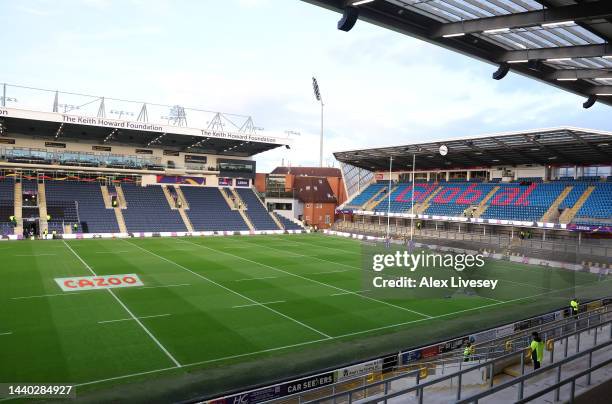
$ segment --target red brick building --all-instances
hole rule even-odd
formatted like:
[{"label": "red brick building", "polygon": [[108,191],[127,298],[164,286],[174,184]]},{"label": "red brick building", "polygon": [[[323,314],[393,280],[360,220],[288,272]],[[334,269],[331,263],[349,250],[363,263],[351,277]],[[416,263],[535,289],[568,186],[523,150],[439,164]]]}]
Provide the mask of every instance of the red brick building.
[{"label": "red brick building", "polygon": [[268,208],[283,216],[300,220],[309,225],[315,225],[320,228],[329,228],[334,221],[335,209],[347,199],[346,191],[340,170],[336,168],[306,167],[278,167],[269,174],[257,174],[255,184],[258,191],[264,194]]}]

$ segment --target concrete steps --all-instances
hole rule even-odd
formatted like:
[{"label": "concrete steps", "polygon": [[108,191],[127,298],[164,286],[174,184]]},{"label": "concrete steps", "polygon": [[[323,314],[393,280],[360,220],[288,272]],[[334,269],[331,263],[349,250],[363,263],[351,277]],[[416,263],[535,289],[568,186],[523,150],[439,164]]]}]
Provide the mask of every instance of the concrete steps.
[{"label": "concrete steps", "polygon": [[386,190],[387,190],[387,186],[383,187],[370,198],[360,207],[364,210],[368,210],[367,208],[369,205],[370,204],[380,196],[380,194]]},{"label": "concrete steps", "polygon": [[479,204],[476,210],[474,211],[473,216],[474,218],[478,218],[485,212],[489,205],[486,205],[489,201],[496,193],[500,188],[499,186],[495,186],[485,197]]},{"label": "concrete steps", "polygon": [[589,186],[580,197],[577,201],[574,206],[564,211],[559,218],[559,223],[567,224],[571,222],[581,208],[594,190],[595,190],[595,186]]},{"label": "concrete steps", "polygon": [[443,189],[443,187],[439,187],[433,191],[423,202],[414,204],[414,213],[418,215],[419,214],[423,214],[430,205],[431,200]]},{"label": "concrete steps", "polygon": [[37,197],[39,209],[39,231],[41,234],[48,233],[48,222],[47,217],[48,215],[46,199],[46,191],[44,183],[37,183],[37,189],[38,193]]},{"label": "concrete steps", "polygon": [[101,190],[106,210],[107,209],[113,209],[112,203],[112,199],[108,191],[108,187],[105,185],[101,185]]},{"label": "concrete steps", "polygon": [[14,231],[14,235],[19,235],[23,234],[23,222],[22,211],[23,199],[22,183],[17,181],[14,185],[14,213],[16,224]]},{"label": "concrete steps", "polygon": [[119,184],[115,184],[115,188],[117,195],[118,208],[121,209],[127,209],[128,205],[122,189],[120,185]]},{"label": "concrete steps", "polygon": [[385,194],[383,198],[378,199],[374,199],[373,201],[368,204],[364,205],[365,206],[364,210],[371,211],[375,209],[385,198],[389,198],[389,195],[394,193],[398,186],[396,186],[392,188],[390,192]]},{"label": "concrete steps", "polygon": [[562,192],[555,200],[546,213],[542,216],[541,221],[545,223],[554,223],[560,217],[558,211],[559,206],[565,199],[573,189],[573,186],[566,186]]},{"label": "concrete steps", "polygon": [[115,214],[116,219],[119,227],[120,233],[128,233],[128,232],[124,219],[122,212],[122,208],[118,207],[113,209]]}]

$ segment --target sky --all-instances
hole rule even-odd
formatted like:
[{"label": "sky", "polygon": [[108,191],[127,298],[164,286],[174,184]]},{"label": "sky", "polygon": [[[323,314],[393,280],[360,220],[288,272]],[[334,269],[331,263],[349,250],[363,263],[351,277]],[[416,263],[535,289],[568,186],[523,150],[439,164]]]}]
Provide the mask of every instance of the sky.
[{"label": "sky", "polygon": [[319,155],[320,106],[313,95],[311,77],[317,76],[325,105],[324,124],[324,164],[338,166],[331,153],[338,151],[499,132],[561,126],[572,126],[612,131],[612,108],[599,104],[588,110],[582,108],[583,98],[513,73],[498,82],[491,78],[494,66],[361,21],[348,33],[335,29],[339,14],[296,0],[24,0],[18,1],[0,0],[0,24],[2,31],[0,82],[163,104],[192,106],[208,110],[252,116],[256,127],[285,136],[286,131],[296,132],[291,149],[279,148],[256,156],[258,172],[266,172],[283,163],[298,166],[318,165]]}]

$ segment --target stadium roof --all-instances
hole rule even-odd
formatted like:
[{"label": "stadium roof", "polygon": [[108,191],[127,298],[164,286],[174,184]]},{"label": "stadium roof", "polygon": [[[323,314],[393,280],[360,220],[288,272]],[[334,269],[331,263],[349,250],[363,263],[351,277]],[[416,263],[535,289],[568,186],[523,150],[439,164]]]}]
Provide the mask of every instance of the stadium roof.
[{"label": "stadium roof", "polygon": [[[359,18],[377,25],[477,58],[513,71],[548,83],[579,95],[596,96],[598,101],[612,106],[612,1],[545,0],[374,0],[357,6]],[[358,0],[303,0],[341,13]]]},{"label": "stadium roof", "polygon": [[269,174],[288,174],[290,173],[296,176],[326,177],[341,177],[340,169],[336,168],[328,167],[286,167],[277,167]]},{"label": "stadium roof", "polygon": [[[496,166],[505,165],[512,166],[526,164],[553,165],[592,165],[612,163],[612,132],[566,127],[485,135],[483,136],[458,138],[397,146],[338,152],[333,154],[338,161],[372,171],[389,170],[389,158],[393,156],[394,171],[410,170],[412,166],[412,155],[416,156],[417,168],[421,170],[441,170]],[[442,157],[438,151],[441,145],[448,146],[448,154]]]},{"label": "stadium roof", "polygon": [[191,128],[159,124],[87,117],[57,113],[26,111],[0,107],[0,136],[7,137],[14,135],[32,136],[55,142],[64,142],[79,141],[110,146],[119,144],[147,148],[158,148],[186,152],[249,157],[271,149],[290,144],[290,139],[273,137],[255,132],[233,132]]}]

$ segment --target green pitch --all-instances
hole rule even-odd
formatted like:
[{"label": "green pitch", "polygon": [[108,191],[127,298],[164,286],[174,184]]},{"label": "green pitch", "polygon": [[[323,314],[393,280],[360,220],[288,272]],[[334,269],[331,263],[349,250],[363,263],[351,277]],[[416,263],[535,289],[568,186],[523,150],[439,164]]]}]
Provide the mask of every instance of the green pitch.
[{"label": "green pitch", "polygon": [[[164,401],[207,395],[331,367],[467,333],[564,306],[573,293],[584,299],[603,296],[611,285],[588,273],[550,277],[551,270],[506,262],[490,263],[501,284],[493,297],[468,296],[443,299],[383,299],[364,289],[360,241],[314,235],[273,236],[4,242],[0,246],[0,382],[60,382],[77,384],[78,397],[104,401],[130,398],[136,401],[152,396]],[[137,274],[145,286],[64,293],[54,279],[92,275]]]}]

